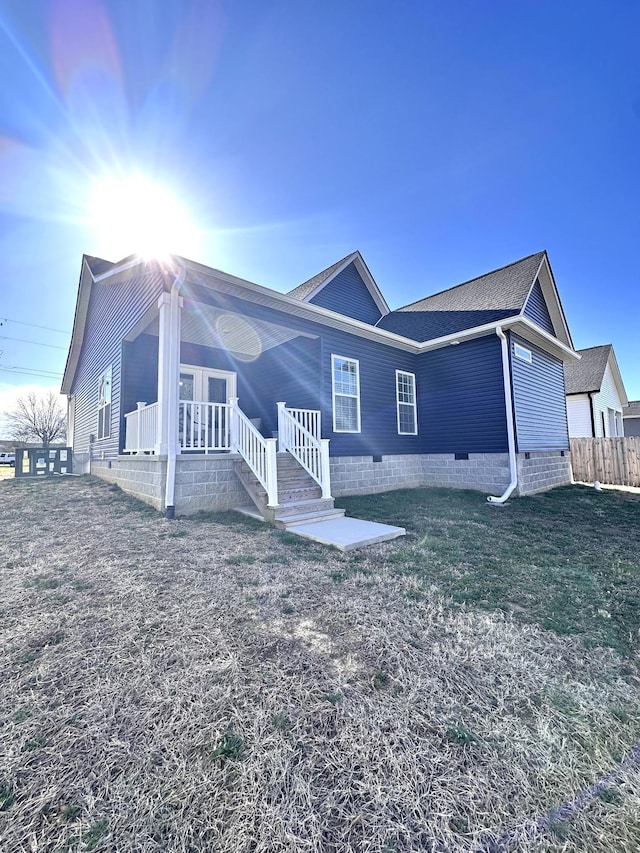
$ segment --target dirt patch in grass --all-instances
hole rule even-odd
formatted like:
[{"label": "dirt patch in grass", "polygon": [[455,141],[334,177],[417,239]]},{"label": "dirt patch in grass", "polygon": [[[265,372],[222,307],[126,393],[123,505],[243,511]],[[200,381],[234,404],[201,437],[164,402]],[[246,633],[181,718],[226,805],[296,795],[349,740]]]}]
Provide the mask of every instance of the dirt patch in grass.
[{"label": "dirt patch in grass", "polygon": [[[633,851],[640,841],[638,774],[633,762],[607,778],[640,739],[640,701],[633,652],[558,634],[527,613],[516,619],[474,596],[465,605],[444,594],[445,561],[449,561],[452,589],[478,560],[478,574],[489,557],[472,531],[519,520],[515,513],[485,517],[454,493],[413,493],[412,512],[377,498],[382,512],[411,527],[412,540],[345,555],[225,513],[171,522],[95,480],[80,478],[39,482],[1,483],[3,572],[0,605],[0,733],[0,849],[11,851],[249,851],[334,853],[492,850]],[[438,578],[425,577],[426,555],[443,561]],[[554,513],[542,501],[537,524],[550,524]],[[523,563],[535,565],[535,548],[523,544]],[[632,521],[620,508],[620,527]],[[464,524],[465,536],[447,535]],[[523,609],[539,606],[526,598]]]}]

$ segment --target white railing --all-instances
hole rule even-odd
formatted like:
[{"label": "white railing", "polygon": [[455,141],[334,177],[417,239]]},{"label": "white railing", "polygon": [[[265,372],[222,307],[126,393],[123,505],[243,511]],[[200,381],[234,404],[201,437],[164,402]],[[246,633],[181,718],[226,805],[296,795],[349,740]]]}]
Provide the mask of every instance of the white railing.
[{"label": "white railing", "polygon": [[128,453],[137,453],[154,452],[156,447],[158,420],[158,411],[159,407],[157,402],[147,405],[143,402],[137,402],[138,409],[125,415],[125,444],[124,451]]},{"label": "white railing", "polygon": [[196,450],[205,453],[220,451],[227,451],[231,450],[230,409],[229,404],[189,401],[180,401],[178,415],[178,444],[180,452]]},{"label": "white railing", "polygon": [[254,425],[241,410],[238,405],[238,398],[230,398],[231,420],[231,449],[240,454],[261,484],[267,492],[267,505],[271,507],[278,506],[277,469],[277,439],[265,439]]},{"label": "white railing", "polygon": [[321,411],[301,409],[287,408],[285,402],[277,402],[279,450],[289,452],[321,487],[323,498],[331,498],[330,481],[329,450],[329,439],[321,439]]}]

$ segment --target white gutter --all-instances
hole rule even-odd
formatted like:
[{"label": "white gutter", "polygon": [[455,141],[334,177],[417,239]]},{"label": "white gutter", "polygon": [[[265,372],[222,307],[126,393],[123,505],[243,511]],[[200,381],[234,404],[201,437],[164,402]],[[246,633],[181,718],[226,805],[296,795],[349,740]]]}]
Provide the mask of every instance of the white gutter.
[{"label": "white gutter", "polygon": [[178,293],[180,280],[177,274],[170,291],[169,314],[169,324],[170,330],[168,346],[169,352],[168,361],[170,366],[167,390],[166,412],[167,422],[167,465],[165,495],[165,514],[168,519],[173,519],[175,515],[174,495],[175,487],[177,434],[178,388],[178,370],[180,338],[180,298]]},{"label": "white gutter", "polygon": [[493,504],[502,504],[506,502],[517,486],[517,463],[515,447],[515,437],[511,388],[511,379],[509,358],[508,341],[500,325],[494,330],[501,341],[504,391],[506,414],[508,443],[511,480],[505,492],[500,497],[488,496],[487,501]]}]

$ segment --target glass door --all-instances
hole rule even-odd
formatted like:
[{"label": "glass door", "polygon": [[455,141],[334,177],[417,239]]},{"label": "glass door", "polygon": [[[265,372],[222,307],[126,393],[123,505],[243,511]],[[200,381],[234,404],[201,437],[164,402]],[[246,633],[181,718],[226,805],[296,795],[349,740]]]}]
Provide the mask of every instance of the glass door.
[{"label": "glass door", "polygon": [[229,371],[222,371],[181,364],[179,376],[179,437],[180,445],[183,450],[205,452],[229,449],[229,412],[227,406],[229,399],[236,395],[236,373]]}]

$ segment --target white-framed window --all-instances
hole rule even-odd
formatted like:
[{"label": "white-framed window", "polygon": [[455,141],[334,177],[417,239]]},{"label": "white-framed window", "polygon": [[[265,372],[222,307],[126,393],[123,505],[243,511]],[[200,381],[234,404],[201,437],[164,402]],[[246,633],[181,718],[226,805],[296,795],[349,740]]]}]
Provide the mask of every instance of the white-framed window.
[{"label": "white-framed window", "polygon": [[360,403],[359,364],[358,360],[331,354],[332,374],[333,428],[335,432],[344,432],[357,433],[361,432]]},{"label": "white-framed window", "polygon": [[112,367],[109,366],[99,378],[98,389],[98,414],[97,437],[98,440],[110,437],[111,414]]},{"label": "white-framed window", "polygon": [[524,347],[519,344],[514,342],[514,355],[518,358],[528,363],[532,363],[532,351]]},{"label": "white-framed window", "polygon": [[415,376],[413,373],[396,370],[397,428],[400,435],[417,435],[417,416]]}]

